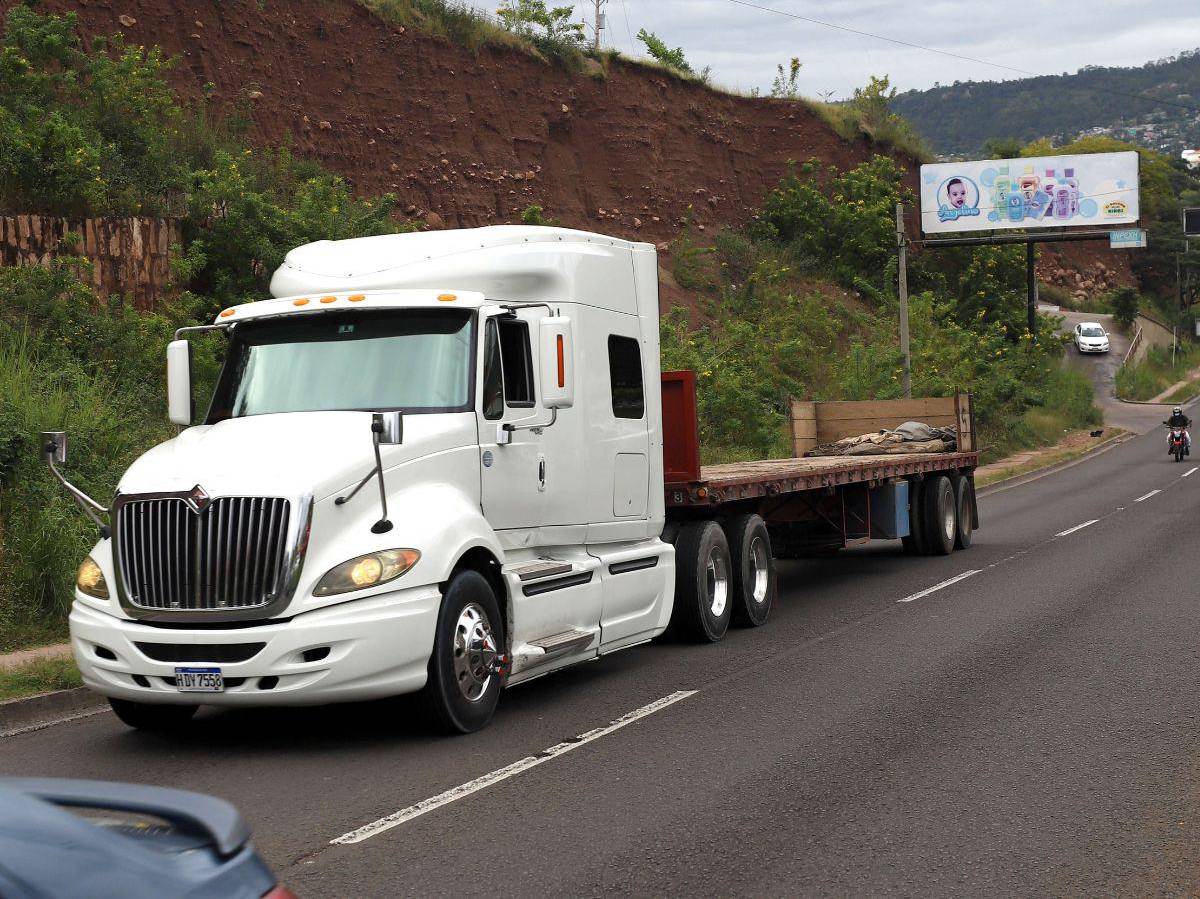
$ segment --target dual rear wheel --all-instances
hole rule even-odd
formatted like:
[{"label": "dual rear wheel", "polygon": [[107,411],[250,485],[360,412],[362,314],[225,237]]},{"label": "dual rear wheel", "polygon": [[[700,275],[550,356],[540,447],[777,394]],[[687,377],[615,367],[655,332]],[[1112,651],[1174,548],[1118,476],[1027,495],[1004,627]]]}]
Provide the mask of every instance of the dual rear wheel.
[{"label": "dual rear wheel", "polygon": [[760,626],[767,620],[777,593],[775,564],[764,519],[755,514],[740,514],[719,523],[711,520],[691,521],[682,526],[676,539],[676,599],[671,628],[680,638],[700,642],[716,642],[723,638],[731,622],[746,626]]},{"label": "dual rear wheel", "polygon": [[970,478],[959,475],[950,476],[939,474],[917,481],[909,481],[910,534],[902,540],[906,550],[912,554],[923,555],[946,555],[957,549],[965,549],[971,545],[976,512],[974,486]]}]

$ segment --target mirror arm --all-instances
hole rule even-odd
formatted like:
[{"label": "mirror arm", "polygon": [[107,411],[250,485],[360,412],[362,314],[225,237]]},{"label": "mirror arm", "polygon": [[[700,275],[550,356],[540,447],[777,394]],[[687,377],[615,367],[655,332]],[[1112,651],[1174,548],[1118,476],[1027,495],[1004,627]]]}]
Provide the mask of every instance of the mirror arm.
[{"label": "mirror arm", "polygon": [[383,418],[379,413],[375,413],[371,427],[373,448],[376,464],[354,488],[348,494],[335,498],[335,505],[343,505],[351,500],[366,484],[373,477],[378,476],[378,482],[382,512],[382,518],[371,527],[372,533],[379,534],[386,533],[393,529],[393,524],[388,518],[385,483],[382,466],[380,440],[384,430]]},{"label": "mirror arm", "polygon": [[557,407],[551,410],[551,417],[549,422],[527,425],[519,425],[510,423],[506,423],[502,425],[503,430],[510,433],[522,430],[529,430],[535,433],[539,433],[543,430],[552,426],[556,423],[558,411]]},{"label": "mirror arm", "polygon": [[111,535],[110,525],[100,516],[109,516],[109,510],[69,482],[57,467],[54,460],[58,447],[57,438],[43,435],[47,442],[43,447],[43,455],[50,469],[55,477],[85,514],[96,524],[103,539],[108,539]]}]

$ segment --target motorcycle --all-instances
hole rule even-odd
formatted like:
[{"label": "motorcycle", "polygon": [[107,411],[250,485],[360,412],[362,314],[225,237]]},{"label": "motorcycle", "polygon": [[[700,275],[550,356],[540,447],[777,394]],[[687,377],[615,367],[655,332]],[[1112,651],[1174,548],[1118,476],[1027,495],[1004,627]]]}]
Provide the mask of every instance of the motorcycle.
[{"label": "motorcycle", "polygon": [[1184,428],[1168,426],[1170,431],[1169,444],[1168,452],[1174,456],[1176,462],[1181,462],[1185,455],[1189,454]]}]

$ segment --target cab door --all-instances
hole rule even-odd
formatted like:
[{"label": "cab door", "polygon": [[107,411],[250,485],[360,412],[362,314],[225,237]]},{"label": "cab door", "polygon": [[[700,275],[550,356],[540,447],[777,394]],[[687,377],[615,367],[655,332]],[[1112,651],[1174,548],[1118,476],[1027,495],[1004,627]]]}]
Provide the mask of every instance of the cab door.
[{"label": "cab door", "polygon": [[[545,497],[546,462],[541,435],[529,427],[547,419],[536,403],[536,381],[531,339],[536,330],[534,310],[523,310],[513,315],[498,315],[485,318],[482,342],[482,389],[478,412],[480,440],[482,512],[508,549],[534,545],[543,517]],[[506,425],[515,425],[507,444],[497,439],[499,429]]]}]

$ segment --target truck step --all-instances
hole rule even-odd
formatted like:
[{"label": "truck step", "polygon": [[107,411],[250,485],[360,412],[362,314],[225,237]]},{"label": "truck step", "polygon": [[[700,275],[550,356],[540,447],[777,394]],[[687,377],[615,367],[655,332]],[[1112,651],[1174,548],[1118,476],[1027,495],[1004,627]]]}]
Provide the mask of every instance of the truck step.
[{"label": "truck step", "polygon": [[537,640],[531,641],[530,645],[543,650],[547,655],[557,653],[571,651],[584,648],[593,641],[594,635],[587,632],[573,629],[551,635]]},{"label": "truck step", "polygon": [[539,559],[509,569],[514,574],[516,574],[522,583],[571,573],[574,567],[569,563],[551,559]]}]

